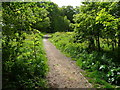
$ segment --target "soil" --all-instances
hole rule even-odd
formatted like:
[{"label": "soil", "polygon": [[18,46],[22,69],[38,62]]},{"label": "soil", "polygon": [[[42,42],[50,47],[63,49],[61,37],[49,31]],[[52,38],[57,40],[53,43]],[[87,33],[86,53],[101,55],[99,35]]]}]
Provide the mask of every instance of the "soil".
[{"label": "soil", "polygon": [[84,71],[78,67],[75,62],[76,61],[71,60],[71,58],[67,57],[62,53],[48,40],[48,36],[46,36],[48,35],[44,36],[43,43],[44,41],[44,46],[47,56],[48,60],[49,70],[47,77],[49,87],[54,88],[92,88],[92,86],[88,81],[88,80],[80,73]]}]

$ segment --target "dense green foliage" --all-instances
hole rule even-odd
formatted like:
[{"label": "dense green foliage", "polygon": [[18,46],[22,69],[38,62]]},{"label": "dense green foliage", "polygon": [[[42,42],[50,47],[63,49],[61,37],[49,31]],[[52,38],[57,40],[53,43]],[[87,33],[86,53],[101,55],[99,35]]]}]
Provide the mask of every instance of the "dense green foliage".
[{"label": "dense green foliage", "polygon": [[74,23],[73,19],[73,15],[77,13],[76,12],[75,8],[72,7],[74,6],[63,6],[61,9],[60,7],[61,11],[61,15],[66,16],[67,16],[68,20],[69,19],[71,23]]},{"label": "dense green foliage", "polygon": [[6,37],[3,37],[2,43],[3,45],[3,64],[3,87],[6,88],[22,88],[45,87],[45,81],[43,79],[45,76],[47,69],[48,69],[46,63],[47,58],[46,60],[45,54],[42,48],[42,41],[41,34],[31,34],[31,35],[24,33],[22,33],[22,36],[27,39],[21,41],[21,42],[16,40],[18,39],[22,39],[23,38],[19,37],[19,33],[15,33],[15,37],[17,37],[9,41],[9,44],[6,40]]},{"label": "dense green foliage", "polygon": [[[73,34],[75,33],[71,32],[66,32],[68,33],[57,33],[53,34],[52,39],[51,37],[51,42],[53,42],[57,47],[58,48],[66,54],[75,60],[76,60],[77,65],[91,73],[88,74],[89,78],[90,77],[95,79],[91,82],[95,82],[98,83],[102,86],[95,86],[98,87],[111,88],[115,87],[107,83],[109,83],[118,85],[120,84],[119,79],[120,81],[120,69],[119,65],[120,65],[119,63],[115,63],[114,60],[113,55],[108,55],[108,53],[104,52],[96,52],[98,51],[89,52],[88,53],[87,48],[89,44],[87,41],[82,43],[75,43],[71,42],[73,41]],[[103,43],[101,42],[101,44],[105,44]]]},{"label": "dense green foliage", "polygon": [[[38,34],[41,33],[38,31],[45,32],[46,32],[64,31],[69,28],[69,23],[70,23],[66,16],[58,15],[61,13],[57,5],[51,2],[3,2],[2,5],[2,14],[3,18],[2,25],[3,33],[2,31],[3,36],[2,41],[2,49],[3,69],[3,88],[33,88],[46,87],[46,84],[44,79],[47,72],[47,67],[45,55],[42,44],[42,34]],[[39,31],[36,30],[37,28]]]},{"label": "dense green foliage", "polygon": [[[86,70],[90,72],[92,72],[89,76],[93,77],[97,80],[101,79],[106,81],[109,83],[120,86],[118,85],[120,85],[119,79],[120,81],[120,65],[119,61],[120,57],[119,55],[120,51],[120,27],[120,15],[119,17],[120,10],[118,9],[120,6],[120,2],[83,2],[79,9],[77,13],[73,15],[73,22],[75,22],[69,25],[74,29],[74,31],[71,35],[69,32],[65,34],[66,33],[57,33],[53,35],[52,42],[59,48],[64,52],[65,52],[70,56],[75,59],[77,63],[81,68]],[[103,85],[105,84],[105,87],[113,87],[103,81],[101,81],[97,83],[99,83]]]},{"label": "dense green foliage", "polygon": [[7,2],[3,2],[5,3],[2,3],[3,11],[3,15],[2,13],[3,19],[3,24],[5,24],[4,28],[3,26],[3,32],[5,27],[5,31],[6,29],[6,28],[10,27],[14,27],[18,29],[19,31],[22,30],[23,32],[23,30],[27,31],[25,30],[30,30],[31,28],[31,27],[35,29],[39,29],[40,31],[44,30],[48,27],[50,22],[49,21],[49,17],[47,17],[48,13],[47,10],[44,9],[37,6],[37,3],[32,3],[34,2],[30,3],[10,2],[11,3]]},{"label": "dense green foliage", "polygon": [[116,13],[117,12],[112,10],[116,9],[118,14],[120,11],[118,9],[120,6],[119,2],[101,2],[92,2],[90,3],[84,2],[82,6],[80,8],[80,13],[79,13],[75,15],[74,16],[75,25],[74,23],[73,25],[75,33],[74,38],[74,42],[80,42],[89,41],[89,48],[93,50],[96,49],[99,51],[103,49],[106,46],[102,46],[100,42],[100,39],[104,39],[104,45],[107,45],[112,48],[109,49],[115,51],[115,48],[119,47],[119,36],[120,28],[119,30],[120,22],[120,17],[114,13]]},{"label": "dense green foliage", "polygon": [[[46,59],[44,50],[43,49],[41,34],[33,34],[29,35],[29,34],[24,33],[22,34],[26,39],[21,41],[21,43],[17,41],[16,37],[7,44],[5,40],[6,40],[4,36],[3,39],[3,88],[22,88],[20,89],[27,88],[33,88],[46,87],[46,84],[44,79],[47,71],[48,71],[47,65],[46,63],[47,59]],[[15,33],[15,36],[20,38],[18,33]]]},{"label": "dense green foliage", "polygon": [[28,88],[35,88],[46,87],[46,83],[44,79],[46,75],[48,69],[47,67],[45,54],[43,48],[42,40],[42,36],[41,32],[51,32],[49,33],[60,32],[72,31],[74,32],[61,33],[57,33],[53,34],[51,41],[60,49],[75,60],[79,66],[89,72],[89,77],[94,78],[93,82],[101,84],[95,87],[114,87],[114,85],[120,86],[120,65],[119,61],[120,57],[119,52],[120,54],[120,2],[83,2],[81,6],[75,8],[71,6],[64,6],[60,8],[58,5],[52,2],[47,2],[43,1],[41,2],[2,2],[2,14],[3,20],[0,18],[3,31],[2,34],[3,35],[2,40],[2,44],[3,74],[3,88],[22,88],[20,89]]},{"label": "dense green foliage", "polygon": [[[84,53],[79,51],[80,54],[84,54],[82,55],[80,55],[80,59],[77,59],[78,64],[83,68],[85,69],[89,69],[90,67],[90,71],[95,71],[95,69],[104,73],[98,73],[99,74],[101,74],[102,79],[103,79],[112,84],[120,85],[120,81],[119,83],[120,77],[120,73],[119,75],[120,69],[120,62],[119,64],[120,57],[119,52],[120,54],[120,9],[117,8],[120,8],[120,2],[83,2],[83,5],[80,6],[79,13],[74,15],[73,21],[76,23],[72,24],[72,26],[74,30],[73,38],[73,43],[76,45],[82,44],[86,46],[85,47],[82,51],[86,51]],[[83,44],[84,43],[86,44]],[[82,46],[81,47],[82,49]],[[97,75],[97,72],[96,74]]]},{"label": "dense green foliage", "polygon": [[[44,32],[53,32],[51,33],[58,31],[64,31],[69,30],[69,27],[70,21],[66,15],[64,14],[63,16],[64,11],[60,8],[59,9],[58,5],[52,2],[41,2],[39,5],[39,6],[44,8],[49,12],[48,16],[50,19],[50,26],[47,31]],[[71,16],[72,18],[72,15]]]},{"label": "dense green foliage", "polygon": [[[2,51],[3,69],[2,67],[3,74],[2,72],[3,80],[3,88],[9,88],[14,89],[21,88],[19,89],[30,88],[35,88],[46,87],[45,77],[48,70],[47,64],[46,61],[47,60],[46,57],[45,53],[43,49],[42,38],[42,34],[38,31],[33,28],[37,28],[39,26],[39,29],[45,29],[45,27],[41,26],[40,25],[45,25],[47,29],[49,23],[49,19],[47,16],[46,18],[47,12],[45,9],[37,7],[36,5],[38,4],[34,3],[22,3],[14,2],[8,3],[10,2],[4,2],[3,4],[2,2],[3,10],[3,27],[2,25],[3,30],[2,35],[3,33],[2,42]],[[38,26],[37,24],[39,23],[39,25]]]}]

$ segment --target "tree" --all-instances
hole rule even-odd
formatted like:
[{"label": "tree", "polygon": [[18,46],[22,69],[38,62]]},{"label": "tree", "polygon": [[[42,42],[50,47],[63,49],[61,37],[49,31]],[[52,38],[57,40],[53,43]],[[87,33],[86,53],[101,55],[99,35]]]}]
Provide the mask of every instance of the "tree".
[{"label": "tree", "polygon": [[[30,76],[29,69],[28,71],[29,66],[25,65],[26,60],[25,62],[22,58],[18,60],[17,57],[23,54],[24,51],[26,51],[27,50],[22,51],[21,52],[21,48],[25,47],[23,43],[26,38],[26,33],[30,34],[33,33],[35,27],[36,29],[37,27],[37,23],[49,23],[49,19],[50,18],[46,17],[48,13],[44,8],[37,7],[37,3],[23,2],[3,2],[2,5],[3,6],[2,11],[3,20],[2,21],[2,36],[3,34],[2,41],[2,55],[3,63],[2,61],[3,69],[2,67],[3,74],[2,72],[3,78],[3,88],[5,85],[5,88],[14,87],[24,87],[23,83],[24,84],[29,81],[33,83],[32,79],[34,78]],[[31,56],[35,55],[35,58],[33,59],[36,59],[35,48],[35,42],[39,41],[40,40],[35,40],[33,37],[34,44],[32,43],[33,45],[31,49],[29,46],[29,49],[33,50],[34,54],[31,54]],[[42,73],[42,74],[32,75],[36,76],[34,79],[34,81],[36,77],[39,79],[45,75],[43,75],[44,69]],[[43,28],[43,26],[41,26],[40,29],[41,31]],[[22,78],[22,76],[25,70],[25,74]],[[32,87],[36,85],[31,86],[28,84],[29,87]],[[46,26],[44,27],[46,27],[50,26],[46,24]],[[37,71],[36,69],[35,73]],[[40,37],[42,36],[37,36]],[[33,36],[34,37],[34,33]],[[43,83],[42,84],[43,86]]]},{"label": "tree", "polygon": [[118,34],[117,32],[118,44],[119,49],[120,47],[120,8],[119,10],[120,6],[120,1],[118,2],[113,2],[110,7],[109,9],[109,13],[114,16],[115,16],[116,19],[118,19],[117,28],[117,30]]},{"label": "tree", "polygon": [[54,22],[55,24],[54,28],[55,28],[56,31],[60,32],[64,32],[69,30],[69,26],[70,22],[65,15],[64,17],[62,16],[60,16],[56,18]]},{"label": "tree", "polygon": [[102,24],[104,27],[102,31],[101,29],[101,32],[105,39],[106,37],[112,40],[112,42],[113,40],[112,45],[114,51],[114,46],[113,42],[116,41],[116,37],[115,37],[117,30],[116,32],[117,28],[117,22],[114,16],[110,15],[109,13],[105,11],[105,8],[103,9],[99,12],[97,14],[98,16],[96,18],[96,24]]},{"label": "tree", "polygon": [[[116,39],[114,38],[110,38],[111,37],[115,37],[117,31],[115,30],[119,27],[116,27],[120,24],[117,24],[119,20],[117,19],[115,19],[115,17],[109,14],[109,7],[113,5],[112,4],[111,2],[107,3],[109,2],[83,2],[83,4],[80,8],[80,10],[78,14],[74,15],[74,18],[75,24],[73,24],[75,33],[75,41],[78,42],[80,41],[81,43],[81,40],[84,41],[88,40],[90,43],[89,42],[89,47],[93,49],[94,48],[95,48],[94,46],[96,45],[97,48],[99,52],[101,48],[100,45],[100,38],[105,38],[109,39],[108,38],[112,39],[115,42]],[[104,23],[99,22],[98,19],[100,16]],[[95,42],[96,40],[96,44],[95,45]],[[102,9],[106,8],[105,9],[105,10]],[[113,43],[112,46],[114,46]],[[103,18],[102,16],[103,14]],[[106,36],[103,36],[104,35]]]},{"label": "tree", "polygon": [[73,18],[73,16],[76,12],[75,8],[72,7],[74,6],[63,6],[61,9],[60,7],[61,11],[61,15],[63,16],[67,16],[68,20],[69,19],[71,23],[74,23]]},{"label": "tree", "polygon": [[[57,31],[55,27],[54,27],[56,23],[55,23],[57,18],[59,18],[60,14],[60,12],[57,4],[56,4],[52,2],[43,2],[45,1],[41,2],[37,5],[40,7],[45,9],[50,13],[46,16],[48,16],[50,20],[50,25],[48,29],[50,30],[47,32],[56,32]],[[58,22],[59,22],[59,21],[58,20]]]}]

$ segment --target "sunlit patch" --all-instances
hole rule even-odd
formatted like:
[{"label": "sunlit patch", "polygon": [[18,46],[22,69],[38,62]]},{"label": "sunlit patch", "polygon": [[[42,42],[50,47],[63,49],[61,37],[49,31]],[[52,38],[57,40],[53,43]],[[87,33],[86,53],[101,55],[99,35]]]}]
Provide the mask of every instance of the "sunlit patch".
[{"label": "sunlit patch", "polygon": [[43,41],[48,41],[45,39],[43,39]]}]

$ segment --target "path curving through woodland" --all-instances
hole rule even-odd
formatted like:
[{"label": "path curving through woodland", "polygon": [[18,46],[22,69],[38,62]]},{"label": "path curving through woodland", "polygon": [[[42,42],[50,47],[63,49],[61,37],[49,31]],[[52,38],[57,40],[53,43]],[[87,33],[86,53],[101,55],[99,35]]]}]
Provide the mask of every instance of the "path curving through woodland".
[{"label": "path curving through woodland", "polygon": [[50,69],[48,73],[47,78],[49,86],[49,87],[54,88],[92,88],[92,86],[84,76],[80,73],[81,69],[80,68],[76,66],[75,62],[73,61],[69,58],[64,55],[57,49],[56,48],[48,39],[48,37],[49,36],[45,35],[43,40],[44,44],[44,46],[47,56],[48,60],[48,64]]}]

